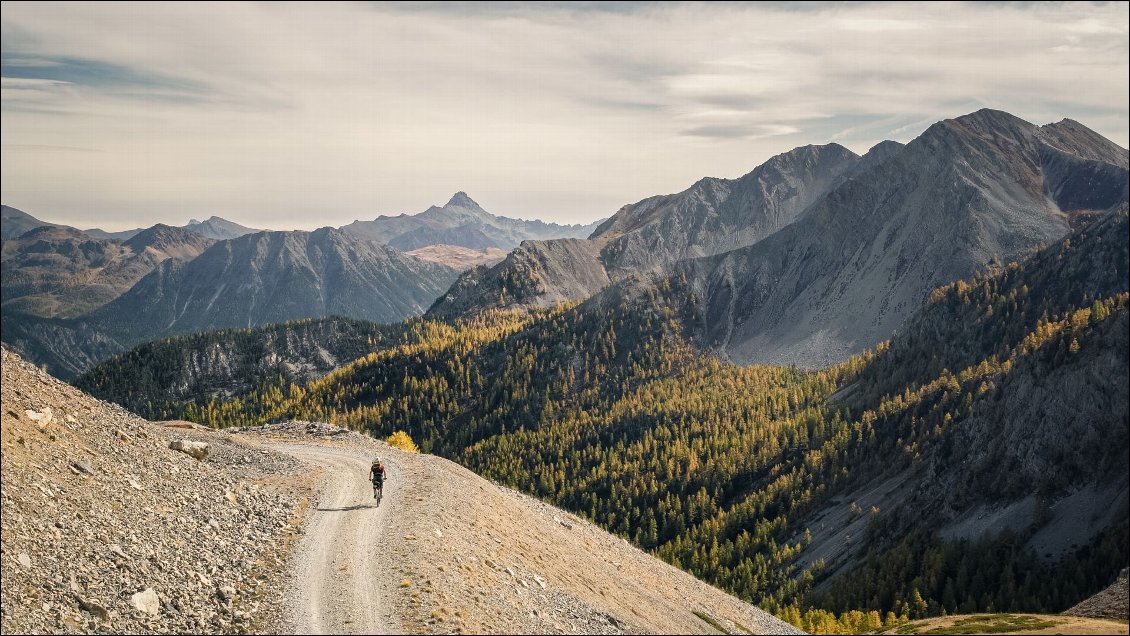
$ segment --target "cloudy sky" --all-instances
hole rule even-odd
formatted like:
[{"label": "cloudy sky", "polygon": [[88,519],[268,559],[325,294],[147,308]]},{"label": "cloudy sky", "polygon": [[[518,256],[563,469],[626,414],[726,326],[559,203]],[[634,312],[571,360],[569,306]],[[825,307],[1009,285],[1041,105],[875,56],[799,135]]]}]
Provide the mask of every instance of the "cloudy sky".
[{"label": "cloudy sky", "polygon": [[1039,123],[1075,118],[1126,147],[1130,102],[1127,4],[753,4],[402,5],[3,3],[2,14],[2,201],[43,219],[85,227],[124,228],[219,215],[257,228],[304,229],[424,209],[463,189],[494,214],[586,223],[648,195],[680,191],[702,176],[738,177],[774,154],[808,143],[836,141],[860,153],[881,139],[910,140],[935,121],[991,106]]}]

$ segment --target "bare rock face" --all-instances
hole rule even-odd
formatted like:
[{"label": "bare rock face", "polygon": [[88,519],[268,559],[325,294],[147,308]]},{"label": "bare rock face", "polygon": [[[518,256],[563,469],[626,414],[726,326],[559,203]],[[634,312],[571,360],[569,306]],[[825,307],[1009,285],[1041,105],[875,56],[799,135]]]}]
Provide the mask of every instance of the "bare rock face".
[{"label": "bare rock face", "polygon": [[837,143],[824,146],[804,146],[774,157],[739,179],[704,178],[682,193],[653,197],[623,208],[595,232],[593,238],[607,240],[601,251],[602,260],[610,270],[630,272],[665,266],[683,259],[712,255],[754,244],[791,223],[846,172],[860,161],[860,157]]}]

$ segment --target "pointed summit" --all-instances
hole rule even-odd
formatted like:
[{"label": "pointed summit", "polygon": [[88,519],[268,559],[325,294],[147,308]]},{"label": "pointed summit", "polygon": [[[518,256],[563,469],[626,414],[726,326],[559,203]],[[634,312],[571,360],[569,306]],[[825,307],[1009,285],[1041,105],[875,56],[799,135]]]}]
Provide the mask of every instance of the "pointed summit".
[{"label": "pointed summit", "polygon": [[463,191],[459,191],[454,194],[444,206],[445,208],[454,207],[459,207],[477,209],[481,209],[481,207]]}]

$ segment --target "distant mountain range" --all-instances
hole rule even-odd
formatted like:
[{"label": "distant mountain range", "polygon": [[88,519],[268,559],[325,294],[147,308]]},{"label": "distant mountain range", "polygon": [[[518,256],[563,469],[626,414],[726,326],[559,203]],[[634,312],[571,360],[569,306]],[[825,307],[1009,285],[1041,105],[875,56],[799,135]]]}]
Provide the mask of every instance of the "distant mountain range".
[{"label": "distant mountain range", "polygon": [[[1127,200],[1128,152],[1073,120],[1038,127],[1002,111],[983,110],[936,124],[908,144],[883,141],[861,157],[838,145],[806,146],[778,155],[738,179],[703,178],[681,193],[647,198],[592,226],[567,226],[493,216],[460,191],[446,203],[415,215],[384,216],[314,233],[259,232],[214,217],[181,229],[220,237],[221,242],[191,261],[147,262],[152,273],[118,299],[130,276],[109,285],[87,272],[101,294],[61,302],[59,293],[24,282],[11,312],[78,318],[83,308],[103,305],[83,328],[60,340],[80,346],[91,329],[104,335],[91,342],[128,344],[105,330],[121,319],[132,326],[129,344],[142,338],[338,313],[378,321],[398,321],[428,306],[431,317],[456,318],[500,307],[542,307],[604,295],[606,303],[641,297],[665,280],[679,280],[693,297],[695,341],[715,355],[737,362],[826,366],[887,339],[936,287],[1002,265],[1065,235],[1077,220],[1122,206]],[[17,210],[4,208],[5,233],[25,232],[37,220]],[[63,278],[74,279],[88,257],[58,256]],[[14,268],[53,266],[30,258],[26,248],[4,250],[22,256]],[[22,317],[25,342],[47,336]],[[454,270],[430,267],[438,261],[466,271],[448,288]],[[49,250],[74,252],[72,243],[60,242]],[[412,250],[430,266],[396,250]]]},{"label": "distant mountain range", "polygon": [[889,337],[937,286],[1007,262],[1067,234],[1075,218],[1116,208],[1127,201],[1128,152],[1071,119],[1040,127],[1001,111],[986,110],[937,123],[906,146],[885,141],[860,158],[839,145],[802,147],[773,158],[738,180],[704,179],[680,194],[649,198],[623,208],[595,231],[584,247],[565,240],[528,242],[497,266],[469,271],[429,310],[432,316],[456,316],[501,306],[548,306],[563,300],[584,300],[614,283],[629,286],[670,275],[688,281],[697,303],[695,328],[710,351],[737,362],[823,366],[844,359]]},{"label": "distant mountain range", "polygon": [[[390,324],[418,314],[453,282],[458,272],[443,265],[413,258],[393,249],[331,228],[308,232],[261,232],[216,242],[190,261],[172,257],[160,262],[123,293],[89,312],[67,319],[37,316],[5,308],[2,333],[5,342],[62,378],[77,374],[108,356],[146,341],[178,334],[237,327],[244,328],[283,321],[337,315]],[[207,240],[183,229],[166,227],[160,231],[147,230],[126,242],[132,243],[153,234],[181,233]]]},{"label": "distant mountain range", "polygon": [[158,224],[138,233],[125,242],[93,238],[88,234],[65,226],[43,225],[26,231],[17,239],[5,240],[0,248],[0,292],[4,309],[47,317],[73,317],[97,308],[121,295],[166,259],[192,260],[215,241],[183,229]]},{"label": "distant mountain range", "polygon": [[479,250],[490,248],[510,250],[527,240],[541,240],[555,238],[587,238],[601,221],[586,225],[562,225],[535,220],[530,221],[497,216],[488,213],[464,192],[458,192],[442,207],[433,206],[416,215],[380,216],[371,221],[356,221],[340,228],[347,232],[386,244],[404,251],[416,250],[431,245],[443,244]]},{"label": "distant mountain range", "polygon": [[149,339],[220,328],[246,327],[289,320],[337,315],[380,322],[396,322],[421,313],[450,286],[458,272],[483,263],[495,264],[507,254],[496,245],[516,244],[527,238],[588,233],[595,226],[564,226],[536,221],[523,221],[490,215],[461,192],[442,208],[434,207],[418,215],[392,218],[405,231],[380,234],[388,216],[366,224],[352,223],[349,231],[325,228],[312,232],[258,231],[215,216],[180,227],[163,226],[118,232],[79,229],[45,222],[12,207],[3,207],[3,338],[26,357],[65,378],[82,371],[109,355]]}]

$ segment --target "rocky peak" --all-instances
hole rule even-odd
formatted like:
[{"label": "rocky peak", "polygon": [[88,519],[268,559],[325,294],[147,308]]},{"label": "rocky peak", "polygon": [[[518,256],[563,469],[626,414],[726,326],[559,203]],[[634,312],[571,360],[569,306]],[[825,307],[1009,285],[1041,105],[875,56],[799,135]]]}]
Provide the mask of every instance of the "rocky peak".
[{"label": "rocky peak", "polygon": [[483,209],[463,191],[459,191],[454,194],[445,205],[444,208],[455,207],[469,208],[479,210]]}]

